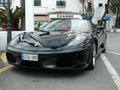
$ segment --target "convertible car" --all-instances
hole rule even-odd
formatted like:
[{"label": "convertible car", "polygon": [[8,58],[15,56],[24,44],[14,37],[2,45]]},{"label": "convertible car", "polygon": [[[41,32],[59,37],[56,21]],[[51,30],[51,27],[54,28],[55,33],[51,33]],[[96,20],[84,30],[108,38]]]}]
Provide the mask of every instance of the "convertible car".
[{"label": "convertible car", "polygon": [[55,20],[51,22],[48,23],[48,24],[41,28],[41,30],[34,32],[25,32],[20,34],[13,39],[7,46],[6,54],[8,61],[8,63],[13,65],[26,67],[30,67],[42,69],[48,69],[67,70],[80,70],[87,69],[91,70],[94,69],[95,65],[96,58],[101,52],[105,52],[106,48],[106,40],[107,36],[103,26],[99,26],[93,27],[93,24],[86,20],[71,19],[68,19],[64,20]]}]

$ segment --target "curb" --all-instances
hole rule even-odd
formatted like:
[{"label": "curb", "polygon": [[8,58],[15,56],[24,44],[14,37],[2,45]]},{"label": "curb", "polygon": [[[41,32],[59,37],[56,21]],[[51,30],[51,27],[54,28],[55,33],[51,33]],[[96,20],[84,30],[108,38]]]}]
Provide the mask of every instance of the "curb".
[{"label": "curb", "polygon": [[0,60],[6,65],[8,65],[6,56],[6,52],[1,52],[0,55]]},{"label": "curb", "polygon": [[116,33],[116,32],[120,32],[120,29],[113,30],[112,28],[111,32]]},{"label": "curb", "polygon": [[0,69],[6,66],[2,61],[0,58]]}]

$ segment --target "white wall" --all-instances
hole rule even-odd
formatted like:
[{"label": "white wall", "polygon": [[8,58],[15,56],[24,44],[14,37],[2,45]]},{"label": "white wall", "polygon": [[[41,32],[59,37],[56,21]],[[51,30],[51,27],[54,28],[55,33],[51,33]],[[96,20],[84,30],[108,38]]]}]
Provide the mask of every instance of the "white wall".
[{"label": "white wall", "polygon": [[[0,51],[2,51],[6,50],[7,40],[7,32],[5,31],[0,31]],[[12,31],[12,38],[13,38],[19,34],[25,31]]]},{"label": "white wall", "polygon": [[[41,0],[41,7],[48,7],[48,12],[56,11],[60,10],[71,11],[78,12],[82,10],[82,6],[80,2],[80,0],[66,0],[66,8],[56,8],[56,0]],[[94,6],[95,8],[99,6],[97,5],[100,3],[106,4],[107,2],[107,0],[94,0]],[[12,7],[19,6],[20,6],[20,0],[12,0]],[[28,0],[31,1],[33,0]]]},{"label": "white wall", "polygon": [[[94,5],[95,11],[94,15],[95,14],[93,17],[93,19],[92,19],[95,24],[97,24],[97,21],[100,20],[103,15],[103,14],[105,10],[105,3],[106,5],[108,0],[94,0]],[[113,25],[114,26],[115,25],[115,21],[114,14],[110,11],[109,10],[109,15],[111,18],[110,22],[108,23],[111,24],[107,27],[111,29]],[[103,7],[98,7],[99,3],[103,3]]]},{"label": "white wall", "polygon": [[99,3],[103,3],[103,7],[106,3],[107,5],[107,0],[94,0],[94,8],[97,8],[99,5]]},{"label": "white wall", "polygon": [[20,0],[12,0],[12,8],[14,8],[15,10],[16,6],[19,6],[20,8],[21,3],[20,5]]},{"label": "white wall", "polygon": [[[58,8],[56,5],[56,0],[41,0],[41,7],[39,7],[39,8],[43,7],[41,8],[46,7],[48,7],[48,11],[47,9],[48,13],[50,12],[61,11],[67,11],[76,12],[80,12],[82,10],[82,6],[79,0],[66,0],[66,7],[64,8]],[[36,10],[35,12],[37,12]]]},{"label": "white wall", "polygon": [[[49,9],[45,11],[47,11],[47,13],[55,11],[60,11],[58,10],[65,11],[69,11],[78,12],[82,11],[82,6],[80,2],[80,0],[66,0],[66,7],[64,8],[57,8],[56,5],[56,0],[41,0],[41,6],[37,6],[40,8],[44,8],[44,7]],[[107,0],[94,0],[94,8],[97,8],[99,3],[101,3],[106,4],[107,2]],[[12,0],[12,7],[15,8],[16,6],[20,6],[20,0]],[[34,0],[29,0],[30,2]]]},{"label": "white wall", "polygon": [[32,0],[25,0],[25,31],[30,32],[34,31],[34,1]]},{"label": "white wall", "polygon": [[95,11],[93,16],[92,21],[94,24],[98,24],[98,20],[102,20],[101,19],[105,11],[105,7],[103,6],[104,7],[99,7],[95,8]]}]

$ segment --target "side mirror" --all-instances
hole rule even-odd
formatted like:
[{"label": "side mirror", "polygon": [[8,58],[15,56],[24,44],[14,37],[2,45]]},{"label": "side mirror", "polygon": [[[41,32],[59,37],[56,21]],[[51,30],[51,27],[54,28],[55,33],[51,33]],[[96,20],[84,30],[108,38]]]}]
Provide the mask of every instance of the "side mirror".
[{"label": "side mirror", "polygon": [[97,26],[93,32],[94,36],[95,35],[101,36],[104,32],[105,27],[103,26]]},{"label": "side mirror", "polygon": [[96,29],[98,30],[102,30],[106,28],[103,26],[97,26]]}]

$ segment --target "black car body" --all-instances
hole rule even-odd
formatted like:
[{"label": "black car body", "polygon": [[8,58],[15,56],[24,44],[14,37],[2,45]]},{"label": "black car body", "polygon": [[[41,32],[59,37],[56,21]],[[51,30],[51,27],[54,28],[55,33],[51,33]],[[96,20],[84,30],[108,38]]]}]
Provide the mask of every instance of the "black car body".
[{"label": "black car body", "polygon": [[54,69],[61,70],[65,69],[70,70],[75,70],[88,68],[89,69],[94,69],[95,65],[95,60],[97,55],[102,52],[105,52],[106,38],[106,32],[105,32],[103,27],[101,26],[94,28],[93,27],[89,21],[83,20],[71,19],[67,19],[69,20],[56,20],[49,23],[41,30],[36,32],[25,32],[20,34],[16,37],[8,44],[6,52],[8,63],[19,66],[29,67],[33,67],[43,69]]}]

